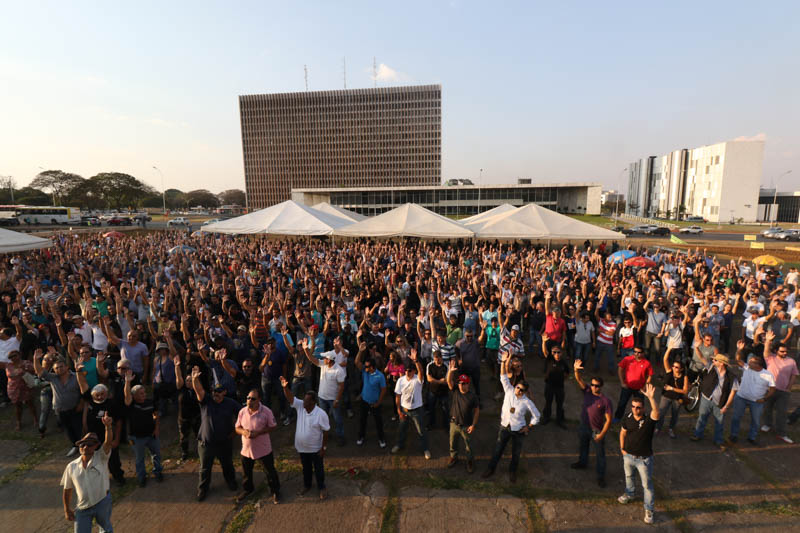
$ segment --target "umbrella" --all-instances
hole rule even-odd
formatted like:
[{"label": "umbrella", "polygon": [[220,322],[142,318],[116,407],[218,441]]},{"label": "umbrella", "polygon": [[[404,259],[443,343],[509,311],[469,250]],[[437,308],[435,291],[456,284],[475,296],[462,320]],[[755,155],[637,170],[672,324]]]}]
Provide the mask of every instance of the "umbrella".
[{"label": "umbrella", "polygon": [[637,267],[642,268],[651,268],[656,266],[656,262],[649,258],[642,256],[636,256],[628,259],[624,261],[625,266]]},{"label": "umbrella", "polygon": [[110,231],[104,234],[103,233],[103,237],[108,238],[120,238],[125,236],[126,235],[118,231]]},{"label": "umbrella", "polygon": [[168,251],[169,254],[172,254],[180,252],[185,253],[194,252],[197,250],[196,249],[190,246],[186,245],[181,245],[173,247],[169,250]]},{"label": "umbrella", "polygon": [[611,254],[608,258],[608,262],[614,263],[614,264],[618,263],[622,263],[626,260],[637,255],[633,250],[621,250]]},{"label": "umbrella", "polygon": [[770,255],[763,255],[756,257],[752,260],[754,264],[770,266],[777,266],[783,264],[784,262],[783,260],[774,256]]}]

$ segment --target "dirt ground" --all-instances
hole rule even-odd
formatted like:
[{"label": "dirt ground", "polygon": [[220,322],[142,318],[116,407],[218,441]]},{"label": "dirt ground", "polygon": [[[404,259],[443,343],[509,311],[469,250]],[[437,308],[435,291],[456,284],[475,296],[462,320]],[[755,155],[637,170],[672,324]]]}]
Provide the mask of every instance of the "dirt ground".
[{"label": "dirt ground", "polygon": [[[552,423],[538,428],[525,438],[518,482],[511,484],[507,474],[510,445],[493,478],[481,479],[497,435],[499,404],[491,398],[495,387],[486,368],[483,374],[484,407],[473,442],[477,471],[468,475],[463,462],[448,470],[448,432],[438,427],[430,432],[431,461],[425,460],[412,429],[403,452],[395,456],[379,448],[372,419],[368,422],[366,444],[356,447],[357,418],[346,419],[347,446],[339,447],[332,443],[325,458],[329,499],[320,502],[315,489],[303,497],[296,495],[301,485],[299,461],[293,448],[294,426],[282,427],[272,434],[282,486],[282,503],[274,506],[262,472],[256,469],[257,493],[239,505],[216,467],[207,501],[195,502],[198,464],[196,459],[178,465],[174,414],[163,421],[162,441],[166,480],[160,485],[151,479],[146,488],[136,486],[130,447],[122,453],[129,482],[121,489],[112,483],[114,531],[123,532],[195,531],[200,532],[255,532],[277,527],[283,532],[351,531],[355,532],[486,531],[666,531],[800,531],[800,455],[797,445],[788,445],[769,434],[759,435],[760,447],[741,444],[721,450],[710,444],[710,425],[702,442],[690,442],[688,436],[697,418],[682,411],[675,440],[662,433],[655,438],[656,524],[644,525],[640,485],[636,500],[625,506],[615,502],[624,489],[624,475],[618,447],[618,426],[607,437],[607,488],[600,488],[595,481],[593,456],[587,470],[571,470],[568,465],[577,459],[577,425],[581,398],[573,380],[566,384],[567,430]],[[51,419],[48,436],[41,440],[27,417],[21,434],[13,430],[13,407],[0,410],[0,531],[19,532],[66,532],[72,527],[63,517],[59,484],[68,444]],[[526,364],[537,408],[544,409],[541,362],[531,359]],[[395,440],[397,421],[391,421],[388,405],[383,414],[390,448]],[[606,376],[605,392],[615,404],[620,391],[617,378]],[[788,427],[791,438],[800,443],[800,424]],[[800,403],[797,389],[790,405],[792,409]],[[744,417],[741,442],[750,424]]]}]

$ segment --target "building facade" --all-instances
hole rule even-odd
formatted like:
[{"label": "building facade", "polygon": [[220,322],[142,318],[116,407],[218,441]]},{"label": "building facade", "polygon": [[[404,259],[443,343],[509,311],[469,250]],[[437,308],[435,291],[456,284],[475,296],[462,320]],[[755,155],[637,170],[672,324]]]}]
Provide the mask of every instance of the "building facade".
[{"label": "building facade", "polygon": [[692,215],[701,216],[713,222],[734,220],[753,221],[757,219],[757,207],[762,173],[764,141],[728,141],[698,148],[677,150],[662,156],[652,156],[632,162],[628,168],[628,194],[629,202],[626,206],[626,213],[639,216],[677,219]]},{"label": "building facade", "polygon": [[474,215],[506,203],[516,206],[535,203],[562,213],[573,214],[600,214],[601,183],[554,183],[546,184],[487,185],[483,186],[468,185],[407,187],[316,188],[292,189],[292,200],[309,206],[324,202],[369,216],[380,214],[405,203],[415,203],[442,215],[460,218]]},{"label": "building facade", "polygon": [[441,183],[441,85],[416,86],[273,94],[245,95],[239,97],[246,190],[249,210],[263,208],[289,199],[293,188],[356,187],[379,186],[383,187],[437,185]]},{"label": "building facade", "polygon": [[800,223],[800,191],[776,192],[775,188],[761,188],[759,192],[757,221],[762,222],[774,222],[795,224]]}]

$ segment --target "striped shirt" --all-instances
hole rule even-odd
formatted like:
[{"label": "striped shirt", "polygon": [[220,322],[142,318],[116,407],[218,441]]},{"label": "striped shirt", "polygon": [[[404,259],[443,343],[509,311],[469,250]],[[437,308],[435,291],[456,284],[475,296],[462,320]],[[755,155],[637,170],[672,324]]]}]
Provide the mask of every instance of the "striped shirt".
[{"label": "striped shirt", "polygon": [[598,331],[597,340],[604,344],[614,344],[614,336],[617,326],[616,322],[612,321],[607,321],[604,319],[600,319],[598,326]]},{"label": "striped shirt", "polygon": [[446,363],[455,357],[455,346],[446,342],[440,345],[437,340],[434,340],[431,345],[431,353],[438,351],[441,353],[444,362]]},{"label": "striped shirt", "polygon": [[[512,356],[517,355],[521,357],[525,357],[524,345],[519,335],[516,339],[512,339],[511,333],[507,328],[503,328],[500,339],[500,346],[498,355],[508,353]],[[501,360],[499,356],[497,360]]]}]

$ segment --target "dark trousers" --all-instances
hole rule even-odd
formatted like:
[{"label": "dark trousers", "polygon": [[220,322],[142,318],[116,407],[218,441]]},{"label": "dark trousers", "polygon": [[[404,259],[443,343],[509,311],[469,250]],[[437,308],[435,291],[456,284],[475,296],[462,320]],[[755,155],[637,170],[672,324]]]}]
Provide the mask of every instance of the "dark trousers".
[{"label": "dark trousers", "polygon": [[124,477],[124,472],[122,468],[121,463],[119,452],[119,446],[112,448],[111,452],[109,456],[108,467],[110,472],[115,479],[119,479]]},{"label": "dark trousers", "polygon": [[288,415],[287,408],[287,403],[279,378],[273,378],[266,376],[262,376],[261,386],[263,394],[262,399],[262,403],[272,410],[274,414],[278,412],[272,407],[272,397],[274,392],[278,398],[278,406],[280,411],[281,417],[285,417]]},{"label": "dark trousers", "polygon": [[191,433],[193,432],[196,438],[198,436],[201,423],[201,418],[199,415],[193,418],[185,419],[178,418],[178,423],[179,435],[181,451],[185,454],[189,454],[189,441]]},{"label": "dark trousers", "polygon": [[72,447],[75,443],[82,438],[81,432],[82,426],[82,418],[81,414],[72,409],[64,411],[57,411],[57,417],[62,426],[65,430]]},{"label": "dark trousers", "polygon": [[374,419],[379,441],[385,441],[381,406],[373,407],[368,403],[362,400],[361,399],[360,404],[359,422],[358,439],[365,439],[366,426],[369,414],[370,416],[371,413]]},{"label": "dark trousers", "polygon": [[525,435],[519,431],[515,432],[510,430],[510,427],[500,427],[493,454],[488,466],[489,470],[494,471],[498,464],[505,448],[510,439],[512,442],[512,454],[509,471],[515,473],[518,467],[519,459],[521,453],[522,443]]},{"label": "dark trousers", "polygon": [[428,422],[427,426],[429,429],[435,427],[437,419],[441,418],[443,427],[445,425],[449,425],[449,410],[448,401],[449,399],[447,394],[441,395],[430,393],[429,392],[427,405],[428,407]]},{"label": "dark trousers", "polygon": [[622,387],[620,392],[620,396],[617,409],[616,410],[614,416],[615,419],[622,419],[624,415],[627,404],[631,397],[635,397],[643,399],[643,394],[638,390],[634,390],[626,387]]},{"label": "dark trousers", "polygon": [[321,490],[325,488],[325,475],[324,470],[323,457],[316,453],[300,453],[303,475],[303,479],[304,487],[308,489],[312,487],[312,472],[316,480],[318,489]]},{"label": "dark trousers", "polygon": [[266,474],[269,487],[273,494],[280,494],[280,483],[278,475],[274,465],[274,455],[271,453],[257,459],[252,459],[241,455],[241,460],[243,471],[243,489],[248,492],[254,491],[253,476],[253,470],[256,461],[260,461]]},{"label": "dark trousers", "polygon": [[579,463],[584,466],[588,464],[588,460],[590,444],[594,444],[596,459],[596,469],[598,479],[604,479],[606,470],[605,438],[598,442],[593,439],[596,432],[592,430],[589,426],[581,422],[578,433],[579,435]]},{"label": "dark trousers", "polygon": [[218,459],[222,468],[224,479],[230,487],[235,487],[236,483],[235,471],[232,460],[232,441],[228,439],[218,442],[211,442],[205,443],[201,441],[198,442],[198,452],[200,459],[199,489],[204,490],[208,490],[211,479],[211,475],[214,459]]},{"label": "dark trousers", "polygon": [[475,393],[478,398],[479,403],[481,402],[481,398],[480,379],[481,376],[480,367],[470,368],[465,367],[461,369],[461,373],[468,375],[470,379],[471,385]]},{"label": "dark trousers", "polygon": [[543,413],[543,420],[549,420],[551,417],[553,398],[556,402],[557,421],[562,423],[565,419],[564,406],[565,390],[563,386],[555,386],[545,383],[545,399],[546,401]]}]

